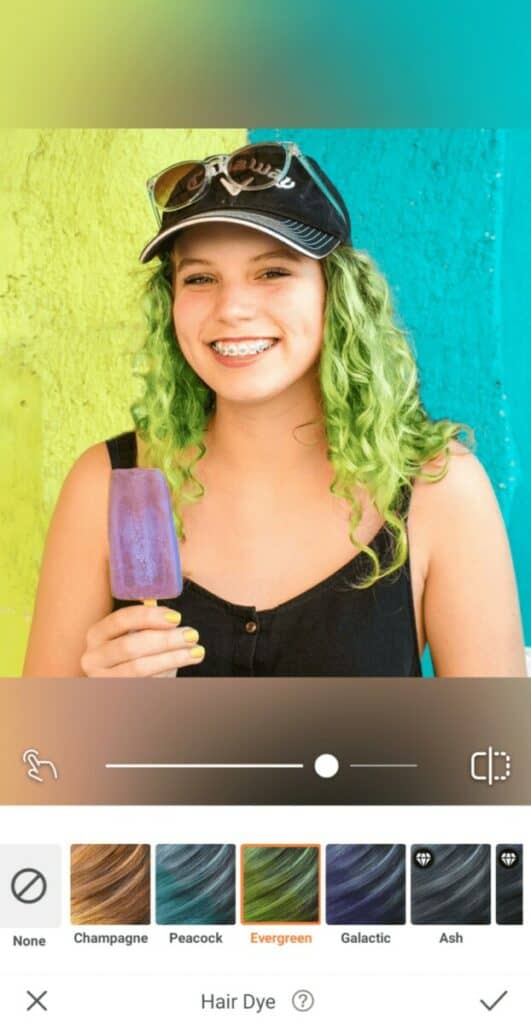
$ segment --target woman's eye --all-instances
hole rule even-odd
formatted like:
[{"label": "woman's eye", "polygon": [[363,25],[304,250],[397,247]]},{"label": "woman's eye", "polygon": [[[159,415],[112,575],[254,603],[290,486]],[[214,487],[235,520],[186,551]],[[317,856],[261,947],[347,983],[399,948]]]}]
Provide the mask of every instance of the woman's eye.
[{"label": "woman's eye", "polygon": [[289,276],[289,272],[281,268],[271,268],[263,272],[261,276],[265,276],[264,277],[272,275],[273,277]]},{"label": "woman's eye", "polygon": [[189,277],[184,280],[184,284],[201,284],[207,282],[209,282],[213,279],[207,275],[194,275]]}]

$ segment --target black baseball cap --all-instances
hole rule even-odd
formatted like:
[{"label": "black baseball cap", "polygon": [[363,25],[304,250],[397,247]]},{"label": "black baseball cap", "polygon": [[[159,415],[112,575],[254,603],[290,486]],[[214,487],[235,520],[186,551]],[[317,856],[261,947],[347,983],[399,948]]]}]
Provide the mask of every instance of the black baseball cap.
[{"label": "black baseball cap", "polygon": [[[166,210],[163,214],[159,231],[144,248],[140,256],[140,262],[147,263],[155,256],[170,251],[180,230],[206,222],[220,222],[235,223],[259,230],[276,238],[307,256],[321,260],[341,244],[352,245],[350,217],[344,199],[314,158],[302,154],[292,155],[285,175],[279,180],[274,180],[271,187],[254,190],[235,187],[233,179],[222,169],[216,170],[203,193],[196,201],[176,210]],[[260,158],[260,143],[238,152],[255,153]],[[202,166],[212,161],[215,170],[217,157],[207,157]],[[247,173],[252,163],[249,155]],[[263,143],[265,153],[269,144]],[[326,195],[327,190],[334,202]]]}]

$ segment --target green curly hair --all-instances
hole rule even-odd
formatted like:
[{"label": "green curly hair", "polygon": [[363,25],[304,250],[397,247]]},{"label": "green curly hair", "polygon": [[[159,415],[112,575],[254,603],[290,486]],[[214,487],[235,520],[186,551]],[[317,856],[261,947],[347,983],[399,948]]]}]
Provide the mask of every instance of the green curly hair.
[{"label": "green curly hair", "polygon": [[[407,558],[407,531],[401,510],[416,477],[435,482],[446,476],[450,456],[449,441],[464,432],[473,443],[473,432],[466,424],[430,419],[420,401],[416,363],[403,331],[396,325],[387,281],[367,254],[342,244],[322,261],[327,288],[322,349],[318,367],[323,415],[320,420],[326,431],[329,459],[336,473],[329,490],[350,503],[349,537],[352,543],[369,558],[370,571],[362,581],[351,585],[359,589],[369,587],[381,578],[397,571]],[[172,316],[173,265],[170,254],[164,254],[148,277],[144,292],[147,332],[142,346],[133,359],[133,371],[141,380],[141,395],[130,407],[135,427],[145,446],[141,465],[161,468],[171,489],[177,535],[186,540],[181,510],[185,503],[198,501],[206,491],[194,474],[194,468],[205,452],[204,433],[215,404],[215,392],[201,380],[183,356],[177,341]],[[383,566],[375,550],[357,540],[356,531],[362,516],[362,506],[354,491],[360,486],[366,489],[380,514],[393,541],[391,559]],[[444,461],[438,472],[427,473],[422,466],[444,452]]]}]

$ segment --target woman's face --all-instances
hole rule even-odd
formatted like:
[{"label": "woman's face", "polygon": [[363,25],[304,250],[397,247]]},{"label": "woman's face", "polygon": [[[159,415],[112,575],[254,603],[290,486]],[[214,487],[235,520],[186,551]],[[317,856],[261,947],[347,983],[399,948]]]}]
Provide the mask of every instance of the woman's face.
[{"label": "woman's face", "polygon": [[[325,281],[320,262],[304,256],[265,233],[238,225],[211,223],[187,228],[179,236],[173,252],[175,270],[173,312],[176,334],[183,354],[198,376],[219,395],[233,401],[253,401],[273,397],[306,377],[315,379],[315,366],[321,349],[325,300]],[[240,352],[242,343],[248,347],[247,355],[229,355],[226,348],[231,345]],[[272,346],[256,355],[249,348],[259,343]],[[226,353],[218,355],[212,346],[216,341]]]}]

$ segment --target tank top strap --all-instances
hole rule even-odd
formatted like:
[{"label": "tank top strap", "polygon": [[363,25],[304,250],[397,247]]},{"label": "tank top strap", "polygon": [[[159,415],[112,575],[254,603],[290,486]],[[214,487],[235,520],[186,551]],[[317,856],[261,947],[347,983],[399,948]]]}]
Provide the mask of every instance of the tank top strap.
[{"label": "tank top strap", "polygon": [[413,486],[413,480],[407,480],[401,487],[398,494],[396,509],[402,519],[407,520],[409,512]]},{"label": "tank top strap", "polygon": [[137,449],[136,434],[133,430],[116,436],[106,441],[107,446],[111,463],[112,469],[126,469],[136,467],[137,459]]}]

